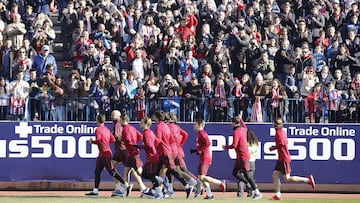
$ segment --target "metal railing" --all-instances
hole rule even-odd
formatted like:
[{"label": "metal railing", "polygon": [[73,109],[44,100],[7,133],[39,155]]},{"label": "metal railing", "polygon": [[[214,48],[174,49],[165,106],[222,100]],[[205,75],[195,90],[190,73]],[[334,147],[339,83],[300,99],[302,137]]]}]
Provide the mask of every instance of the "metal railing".
[{"label": "metal railing", "polygon": [[[24,110],[17,114],[13,112],[13,106],[9,98],[1,98],[0,100],[4,101],[8,99],[8,106],[4,105],[0,107],[0,120],[58,121],[94,121],[97,113],[102,112],[106,114],[108,120],[110,120],[111,111],[116,109],[129,115],[130,119],[133,121],[139,120],[145,116],[152,117],[156,110],[163,110],[166,112],[172,112],[177,115],[179,121],[186,122],[192,122],[199,118],[203,119],[207,122],[229,122],[233,116],[239,115],[241,110],[244,121],[251,121],[252,114],[253,99],[244,99],[240,100],[235,98],[220,99],[212,98],[206,98],[192,99],[180,98],[173,100],[166,98],[160,98],[152,99],[146,98],[140,101],[135,99],[122,101],[105,98],[84,97],[82,98],[68,98],[60,100],[52,100],[48,101],[35,98],[29,98],[25,100]],[[324,101],[319,111],[319,107],[316,112],[309,111],[309,106],[305,106],[305,99],[287,99],[281,102],[278,108],[273,108],[270,104],[269,99],[265,99],[261,101],[261,108],[262,120],[256,122],[272,122],[274,118],[282,117],[285,122],[296,123],[341,123],[345,122],[352,123],[356,123],[360,122],[360,109],[358,100],[342,100],[339,104],[339,111],[329,111],[328,104]],[[340,103],[346,104],[345,108],[340,109]]]}]

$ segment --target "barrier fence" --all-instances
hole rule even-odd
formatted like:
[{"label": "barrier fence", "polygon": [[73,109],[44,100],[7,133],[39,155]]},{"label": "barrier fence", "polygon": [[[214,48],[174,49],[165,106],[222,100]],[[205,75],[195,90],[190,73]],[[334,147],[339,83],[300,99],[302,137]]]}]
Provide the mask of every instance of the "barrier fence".
[{"label": "barrier fence", "polygon": [[[1,135],[0,140],[0,181],[93,181],[94,175],[95,159],[98,153],[97,146],[88,144],[89,138],[93,136],[96,127],[94,122],[6,122],[0,122]],[[336,125],[326,124],[285,124],[284,128],[288,134],[289,148],[292,159],[292,174],[301,175],[314,174],[318,184],[360,184],[360,176],[358,176],[358,167],[360,163],[356,150],[360,146],[360,141],[357,137],[360,130],[360,126],[353,124]],[[234,180],[231,174],[234,160],[236,156],[235,151],[222,150],[222,145],[232,143],[232,129],[230,123],[207,123],[205,129],[208,133],[212,142],[211,150],[213,159],[209,172],[212,176],[229,180]],[[271,124],[263,124],[247,123],[248,128],[254,131],[259,139],[260,143],[257,156],[255,178],[258,183],[272,183],[271,175],[277,158],[276,152],[268,150],[274,143],[274,130]],[[180,123],[181,127],[189,133],[189,137],[184,147],[188,169],[196,174],[198,159],[197,155],[190,155],[189,150],[195,147],[196,137],[192,123]],[[113,181],[107,173],[103,173],[103,181]],[[144,162],[145,156],[142,151],[141,157]],[[112,127],[112,123],[107,123],[108,128]],[[137,121],[134,125],[139,129]],[[122,165],[119,170],[123,170]]]},{"label": "barrier fence", "polygon": [[[244,120],[250,121],[254,111],[254,100],[250,99],[243,99],[241,100],[233,98],[223,99],[205,98],[193,99],[180,98],[176,99],[162,98],[151,99],[147,98],[141,100],[137,99],[122,101],[110,99],[87,97],[81,98],[63,99],[60,101],[45,101],[33,98],[30,98],[25,101],[25,110],[15,112],[23,112],[23,115],[14,115],[11,104],[6,107],[0,108],[0,120],[7,120],[51,121],[95,121],[96,113],[103,112],[107,115],[107,119],[110,120],[110,115],[112,110],[116,109],[129,115],[131,121],[136,121],[145,116],[153,117],[155,110],[163,110],[166,112],[172,112],[177,116],[179,121],[188,122],[192,122],[199,118],[201,118],[208,122],[225,122],[230,121],[233,116],[237,115],[242,111]],[[256,112],[261,112],[261,119],[257,118],[257,122],[271,122],[276,117],[282,117],[286,122],[293,123],[356,123],[360,122],[360,109],[358,100],[344,100],[337,102],[337,110],[332,109],[330,110],[328,102],[323,101],[314,108],[316,102],[308,103],[303,99],[287,99],[281,102],[278,108],[274,108],[271,104],[273,101],[265,99],[260,101],[260,107],[256,108]]]}]

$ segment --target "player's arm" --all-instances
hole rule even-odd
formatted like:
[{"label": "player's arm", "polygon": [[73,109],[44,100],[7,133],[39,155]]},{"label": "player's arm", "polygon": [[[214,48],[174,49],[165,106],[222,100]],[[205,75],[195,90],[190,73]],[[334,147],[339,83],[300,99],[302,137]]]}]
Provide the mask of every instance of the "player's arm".
[{"label": "player's arm", "polygon": [[110,138],[109,143],[114,143],[116,140],[114,135],[109,131],[110,134]]},{"label": "player's arm", "polygon": [[226,149],[232,149],[237,148],[239,141],[239,136],[237,136],[234,132],[233,134],[233,143],[230,145],[224,145],[223,148]]},{"label": "player's arm", "polygon": [[95,140],[92,139],[94,138],[90,138],[89,141],[91,144],[97,144],[101,143],[101,134],[98,130],[97,128],[95,131]]},{"label": "player's arm", "polygon": [[136,142],[138,142],[143,140],[143,136],[137,129],[136,131],[136,135],[137,137]]},{"label": "player's arm", "polygon": [[198,154],[201,154],[205,152],[206,148],[210,146],[210,139],[208,137],[207,133],[203,132],[205,133],[201,133],[199,137],[199,144],[196,149]]},{"label": "player's arm", "polygon": [[180,128],[180,134],[182,137],[181,141],[180,146],[183,147],[188,138],[188,133],[184,130]]}]

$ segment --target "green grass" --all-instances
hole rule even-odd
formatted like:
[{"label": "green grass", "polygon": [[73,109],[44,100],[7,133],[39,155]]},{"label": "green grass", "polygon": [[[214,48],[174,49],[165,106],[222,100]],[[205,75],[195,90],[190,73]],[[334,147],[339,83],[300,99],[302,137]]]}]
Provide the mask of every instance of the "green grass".
[{"label": "green grass", "polygon": [[[0,196],[0,203],[117,203],[121,202],[126,203],[147,203],[151,202],[172,203],[182,203],[187,202],[191,203],[196,202],[198,203],[207,201],[200,199],[186,199],[182,197],[176,197],[171,199],[161,200],[154,200],[146,198],[131,197],[127,198],[121,198],[99,197],[96,198],[92,197],[71,197],[49,196],[40,197],[26,196],[17,197],[15,196]],[[310,199],[308,198],[286,198],[279,202],[284,203],[290,202],[301,203],[305,202],[310,203],[359,203],[360,199],[337,199],[315,198]],[[238,198],[220,197],[211,202],[242,202],[240,203],[256,202],[260,203],[265,202],[275,202],[266,199],[266,198],[258,200],[251,200],[243,198]]]}]

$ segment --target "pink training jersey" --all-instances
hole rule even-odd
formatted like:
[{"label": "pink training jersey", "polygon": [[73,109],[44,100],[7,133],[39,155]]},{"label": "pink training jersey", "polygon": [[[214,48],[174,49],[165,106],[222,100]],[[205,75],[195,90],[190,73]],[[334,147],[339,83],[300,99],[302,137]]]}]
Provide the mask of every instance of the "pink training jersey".
[{"label": "pink training jersey", "polygon": [[99,154],[98,157],[111,156],[112,156],[112,152],[110,147],[110,143],[114,143],[115,141],[115,139],[111,132],[104,124],[101,124],[96,128],[95,133],[96,140],[91,142],[94,144],[97,144],[99,150]]},{"label": "pink training jersey", "polygon": [[126,150],[126,148],[123,142],[121,141],[123,128],[120,123],[120,121],[114,121],[114,136],[116,140],[116,142],[114,144],[115,154],[117,153],[121,153],[121,151]]},{"label": "pink training jersey", "polygon": [[180,158],[184,158],[185,156],[183,149],[183,147],[186,142],[188,137],[188,133],[177,125],[175,124],[176,125],[178,130],[177,131],[178,133],[176,135],[176,140],[178,152],[178,157]]},{"label": "pink training jersey", "polygon": [[155,136],[152,130],[150,129],[145,129],[143,135],[144,133],[143,139],[144,145],[139,146],[140,149],[144,149],[146,154],[146,162],[151,163],[157,163],[159,162],[159,158],[155,145]]},{"label": "pink training jersey", "polygon": [[288,149],[288,142],[286,133],[282,130],[284,129],[277,129],[276,131],[275,138],[275,142],[276,146],[275,146],[278,152],[278,161],[282,161],[289,162],[291,161],[290,155]]},{"label": "pink training jersey", "polygon": [[241,127],[239,126],[235,127],[233,133],[233,143],[230,145],[225,146],[225,149],[235,149],[237,156],[237,160],[240,160],[249,161],[250,157],[247,141],[247,133],[248,129],[247,129],[245,124],[242,119],[241,122]]},{"label": "pink training jersey", "polygon": [[197,147],[196,148],[197,152],[199,155],[199,162],[200,164],[211,165],[212,159],[210,152],[210,144],[211,146],[210,140],[207,133],[203,130],[200,130],[197,134],[197,138],[196,143]]},{"label": "pink training jersey", "polygon": [[170,156],[172,152],[171,149],[170,136],[171,138],[171,132],[168,126],[162,121],[161,121],[156,125],[155,130],[155,135],[156,137],[155,146],[157,146],[159,156],[164,156],[162,155]]},{"label": "pink training jersey", "polygon": [[137,145],[137,141],[138,142],[142,140],[142,134],[134,127],[129,124],[128,124],[124,126],[123,125],[122,140],[124,143],[129,156],[135,156],[140,154],[139,151],[134,145]]}]

